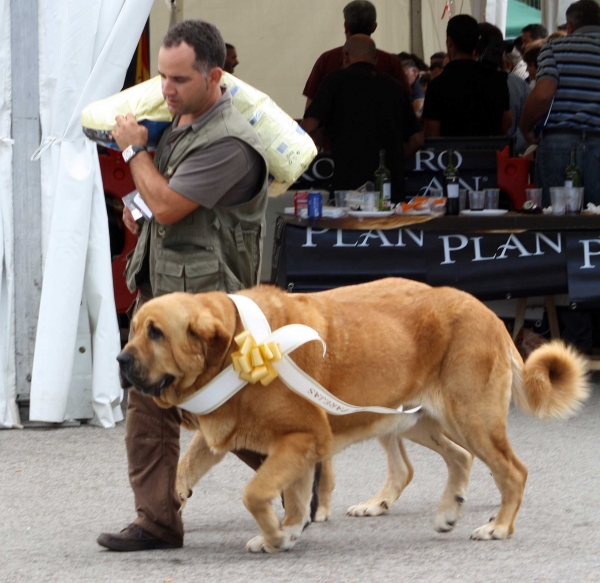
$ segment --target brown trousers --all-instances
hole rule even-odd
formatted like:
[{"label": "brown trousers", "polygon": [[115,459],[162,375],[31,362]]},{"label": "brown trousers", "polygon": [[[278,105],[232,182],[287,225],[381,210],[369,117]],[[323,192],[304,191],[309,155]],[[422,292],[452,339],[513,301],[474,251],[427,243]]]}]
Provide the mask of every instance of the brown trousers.
[{"label": "brown trousers", "polygon": [[[180,427],[182,418],[181,411],[175,407],[168,409],[161,408],[151,399],[133,388],[128,391],[128,402],[125,439],[128,460],[129,478],[134,495],[137,517],[133,522],[165,542],[182,543],[184,531],[180,510],[181,505],[176,489],[176,477],[180,451]],[[251,451],[235,452],[248,465],[256,470],[266,457]],[[130,310],[131,318],[148,299],[140,295]]]}]

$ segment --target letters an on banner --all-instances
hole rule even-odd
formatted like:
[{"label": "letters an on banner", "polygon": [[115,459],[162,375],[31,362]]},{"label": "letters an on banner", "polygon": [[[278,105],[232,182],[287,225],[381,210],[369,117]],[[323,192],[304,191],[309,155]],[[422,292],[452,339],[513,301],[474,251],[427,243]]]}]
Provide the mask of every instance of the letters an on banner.
[{"label": "letters an on banner", "polygon": [[283,288],[293,283],[294,291],[314,291],[378,279],[389,276],[402,277],[424,282],[434,286],[450,285],[468,292],[483,300],[565,293],[569,292],[572,301],[600,302],[600,234],[528,231],[516,233],[460,233],[405,228],[386,230],[354,230],[306,228],[287,225],[280,232],[281,239],[275,244],[278,262],[274,281]]},{"label": "letters an on banner", "polygon": [[[443,172],[447,163],[447,149],[453,147],[457,160],[457,167],[460,173],[460,187],[469,190],[477,190],[497,187],[497,151],[513,146],[511,138],[503,137],[493,138],[430,138],[426,140],[424,147],[405,163],[405,194],[407,199],[417,195],[427,195],[430,189],[443,187]],[[329,152],[323,152],[316,157],[308,168],[292,186],[292,190],[322,189],[331,191],[334,163]],[[505,202],[509,205],[508,197]]]}]

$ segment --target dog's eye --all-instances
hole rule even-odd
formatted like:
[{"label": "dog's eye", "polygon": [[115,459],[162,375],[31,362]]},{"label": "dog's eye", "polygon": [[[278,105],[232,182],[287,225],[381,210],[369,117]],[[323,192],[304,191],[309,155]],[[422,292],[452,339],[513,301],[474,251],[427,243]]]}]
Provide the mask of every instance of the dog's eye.
[{"label": "dog's eye", "polygon": [[158,340],[164,337],[164,335],[162,331],[158,328],[151,324],[149,327],[148,331],[148,335],[150,339],[154,340]]}]

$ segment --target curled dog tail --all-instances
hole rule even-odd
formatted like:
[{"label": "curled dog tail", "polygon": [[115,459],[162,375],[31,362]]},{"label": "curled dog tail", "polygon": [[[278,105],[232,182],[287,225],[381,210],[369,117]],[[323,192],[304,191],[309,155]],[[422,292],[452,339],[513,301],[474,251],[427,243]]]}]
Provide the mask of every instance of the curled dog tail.
[{"label": "curled dog tail", "polygon": [[511,358],[513,372],[512,397],[519,407],[525,412],[541,418],[566,418],[576,413],[590,395],[590,387],[587,377],[588,367],[586,359],[560,341],[556,340],[545,344],[536,349],[524,363],[513,343]]}]

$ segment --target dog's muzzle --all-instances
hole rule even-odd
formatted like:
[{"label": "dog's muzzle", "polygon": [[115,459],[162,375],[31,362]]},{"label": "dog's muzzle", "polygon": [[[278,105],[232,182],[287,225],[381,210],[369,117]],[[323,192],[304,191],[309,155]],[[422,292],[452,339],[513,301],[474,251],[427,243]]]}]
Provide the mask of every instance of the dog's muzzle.
[{"label": "dog's muzzle", "polygon": [[161,392],[170,386],[176,378],[172,375],[166,373],[158,383],[149,384],[138,376],[135,369],[135,358],[131,353],[123,351],[116,357],[119,364],[119,371],[121,388],[126,389],[133,386],[141,392],[153,396],[159,396]]}]

